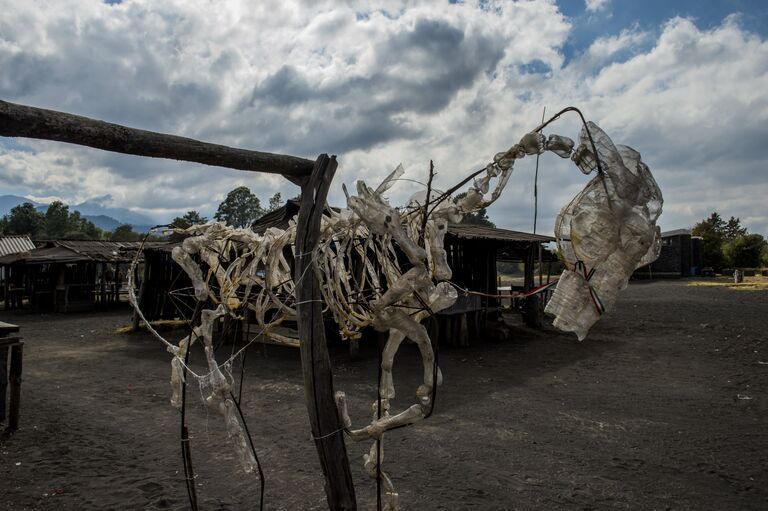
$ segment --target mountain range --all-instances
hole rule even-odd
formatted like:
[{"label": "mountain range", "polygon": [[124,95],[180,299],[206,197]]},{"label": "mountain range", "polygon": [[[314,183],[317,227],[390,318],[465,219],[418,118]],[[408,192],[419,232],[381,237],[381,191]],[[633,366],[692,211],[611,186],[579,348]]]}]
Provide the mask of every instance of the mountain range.
[{"label": "mountain range", "polygon": [[[149,228],[157,223],[145,215],[123,208],[112,208],[103,204],[105,198],[97,198],[74,205],[69,205],[70,212],[79,211],[82,216],[103,230],[112,231],[119,226],[125,224],[130,224],[135,232],[146,232]],[[40,211],[44,213],[49,204],[37,202],[28,198],[14,195],[1,195],[0,200],[0,217],[8,214],[13,207],[27,202],[31,203]]]}]

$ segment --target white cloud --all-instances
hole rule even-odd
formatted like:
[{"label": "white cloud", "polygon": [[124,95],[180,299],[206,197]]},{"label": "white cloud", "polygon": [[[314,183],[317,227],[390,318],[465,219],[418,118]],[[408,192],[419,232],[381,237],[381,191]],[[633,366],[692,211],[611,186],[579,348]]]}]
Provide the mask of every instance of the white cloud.
[{"label": "white cloud", "polygon": [[610,1],[611,0],[585,0],[585,6],[586,10],[592,12],[596,12],[602,10],[606,8]]},{"label": "white cloud", "polygon": [[[385,13],[366,2],[274,3],[127,0],[118,5],[68,0],[49,10],[37,2],[0,1],[0,67],[0,98],[236,146],[313,157],[322,152],[336,152],[341,165],[331,199],[341,203],[340,183],[362,178],[375,182],[402,161],[415,179],[422,179],[430,158],[436,161],[439,183],[446,187],[505,148],[538,123],[544,105],[549,113],[573,103],[604,127],[616,140],[640,149],[659,180],[668,202],[661,222],[666,229],[689,225],[713,210],[741,217],[751,230],[768,234],[768,220],[756,197],[768,194],[763,143],[767,139],[768,101],[763,93],[768,73],[768,44],[730,18],[711,30],[698,29],[690,19],[671,19],[656,36],[631,26],[617,35],[599,38],[579,56],[565,65],[562,52],[572,28],[552,1],[416,5],[394,2]],[[209,215],[230,188],[244,183],[265,199],[277,190],[290,197],[298,190],[280,178],[114,154],[48,142],[25,143],[31,151],[0,140],[0,187],[39,196],[59,196],[73,203],[91,197],[111,194],[113,206],[131,207],[162,219],[195,207]],[[544,157],[541,170],[539,230],[550,229],[555,213],[584,184],[584,177],[554,157]],[[530,230],[532,221],[532,162],[523,162],[491,215],[499,225]],[[552,129],[575,138],[578,128],[574,118],[565,118]],[[394,203],[414,192],[410,184],[392,189]],[[548,72],[529,72],[531,63]]]},{"label": "white cloud", "polygon": [[619,35],[601,37],[595,40],[589,47],[587,52],[593,64],[600,63],[622,51],[630,50],[649,39],[650,35],[648,32],[642,31],[635,26],[621,31]]}]

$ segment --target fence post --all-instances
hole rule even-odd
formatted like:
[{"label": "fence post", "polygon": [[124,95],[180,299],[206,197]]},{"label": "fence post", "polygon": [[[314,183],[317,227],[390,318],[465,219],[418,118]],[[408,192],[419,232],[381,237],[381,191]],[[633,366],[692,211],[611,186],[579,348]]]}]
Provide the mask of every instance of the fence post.
[{"label": "fence post", "polygon": [[321,220],[329,188],[337,167],[336,158],[323,154],[318,157],[309,180],[303,185],[296,234],[295,294],[306,402],[311,428],[325,480],[325,489],[329,510],[356,510],[356,500],[341,422],[337,413],[334,395],[333,378],[324,330],[320,286],[313,268],[313,252],[319,241]]}]

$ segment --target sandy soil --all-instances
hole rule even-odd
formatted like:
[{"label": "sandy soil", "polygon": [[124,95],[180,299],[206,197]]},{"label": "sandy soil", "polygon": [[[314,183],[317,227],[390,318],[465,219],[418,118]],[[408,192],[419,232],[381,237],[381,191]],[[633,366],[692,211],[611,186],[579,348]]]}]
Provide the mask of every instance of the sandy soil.
[{"label": "sandy soil", "polygon": [[[768,509],[768,291],[690,286],[680,281],[633,284],[622,296],[617,310],[598,325],[583,344],[550,328],[540,331],[518,328],[507,341],[480,340],[470,348],[441,350],[445,383],[438,396],[436,413],[427,422],[386,435],[386,467],[400,492],[403,509],[666,509],[727,510]],[[0,320],[21,324],[26,343],[21,430],[0,443],[0,508],[10,510],[187,509],[178,444],[178,414],[169,404],[169,358],[160,344],[143,334],[115,334],[115,329],[129,321],[128,310],[110,314],[33,316],[0,313]],[[243,403],[266,474],[266,508],[273,510],[325,509],[322,481],[304,410],[299,355],[296,350],[257,346],[249,354]],[[258,479],[241,474],[231,450],[223,438],[221,420],[192,399],[190,420],[201,510],[258,509]],[[348,391],[356,424],[367,420],[376,378],[374,347],[367,346],[360,361],[350,361],[342,348],[334,352],[337,388]],[[400,406],[410,405],[419,372],[417,351],[405,346],[396,367]],[[364,476],[360,461],[369,444],[348,444],[361,509],[374,509],[375,484]]]}]

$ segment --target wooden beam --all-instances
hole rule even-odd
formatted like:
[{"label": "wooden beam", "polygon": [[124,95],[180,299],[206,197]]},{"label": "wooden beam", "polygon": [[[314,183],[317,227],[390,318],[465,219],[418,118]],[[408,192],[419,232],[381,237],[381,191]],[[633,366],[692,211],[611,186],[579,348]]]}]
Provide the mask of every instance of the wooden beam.
[{"label": "wooden beam", "polygon": [[317,160],[308,182],[303,186],[297,224],[295,270],[294,278],[305,397],[312,431],[325,479],[325,489],[329,510],[356,510],[356,498],[346,448],[342,424],[337,413],[334,395],[333,378],[324,330],[320,285],[313,268],[314,261],[313,252],[319,241],[321,220],[329,187],[337,167],[336,159],[323,154]]},{"label": "wooden beam", "polygon": [[312,172],[314,161],[303,158],[241,149],[198,141],[193,139],[127,127],[76,115],[0,101],[0,136],[36,138],[77,144],[104,150],[127,154],[187,161],[241,170],[280,174],[297,184],[301,185]]}]

